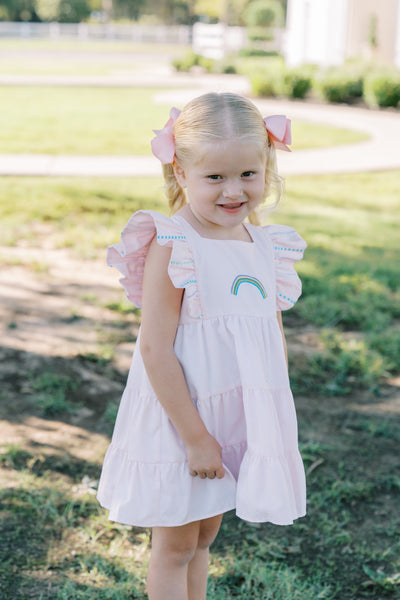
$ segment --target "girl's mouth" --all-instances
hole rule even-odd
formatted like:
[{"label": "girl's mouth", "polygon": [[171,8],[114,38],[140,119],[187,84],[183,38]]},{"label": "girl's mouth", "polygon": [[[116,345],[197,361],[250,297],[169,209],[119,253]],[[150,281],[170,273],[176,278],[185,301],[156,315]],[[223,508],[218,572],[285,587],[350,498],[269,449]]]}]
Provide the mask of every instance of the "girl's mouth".
[{"label": "girl's mouth", "polygon": [[237,202],[239,203],[222,204],[218,204],[219,207],[223,210],[231,213],[234,212],[239,211],[244,204],[244,202]]}]

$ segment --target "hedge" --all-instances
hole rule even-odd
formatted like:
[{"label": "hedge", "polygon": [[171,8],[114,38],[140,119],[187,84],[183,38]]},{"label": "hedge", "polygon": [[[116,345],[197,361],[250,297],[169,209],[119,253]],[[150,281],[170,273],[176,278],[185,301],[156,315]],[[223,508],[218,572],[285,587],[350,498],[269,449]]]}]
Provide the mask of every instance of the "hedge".
[{"label": "hedge", "polygon": [[371,106],[388,107],[397,107],[400,101],[400,73],[397,71],[389,71],[385,72],[375,72],[367,75],[364,82],[364,96],[367,104]]},{"label": "hedge", "polygon": [[321,94],[323,98],[329,102],[346,103],[351,103],[363,97],[363,75],[360,73],[354,73],[345,69],[332,69],[320,74],[315,81],[315,89]]},{"label": "hedge", "polygon": [[358,66],[351,68],[346,65],[341,68],[330,69],[326,71],[317,71],[315,67],[307,66],[291,70],[284,67],[278,70],[261,72],[253,75],[251,81],[253,93],[257,96],[279,96],[302,99],[312,92],[314,96],[321,97],[328,102],[353,104],[362,100],[370,107],[397,107],[400,102],[400,72],[394,69],[382,71],[370,66]]}]

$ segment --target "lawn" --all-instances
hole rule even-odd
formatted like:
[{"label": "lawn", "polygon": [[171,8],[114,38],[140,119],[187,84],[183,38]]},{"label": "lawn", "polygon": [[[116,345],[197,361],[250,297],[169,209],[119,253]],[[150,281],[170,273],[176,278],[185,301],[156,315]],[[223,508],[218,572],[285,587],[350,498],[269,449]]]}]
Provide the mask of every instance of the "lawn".
[{"label": "lawn", "polygon": [[[400,253],[398,242],[400,203],[398,192],[399,172],[288,178],[286,199],[270,220],[294,225],[310,245],[299,268],[305,291],[297,307],[284,316],[289,344],[291,374],[298,409],[300,444],[308,476],[308,515],[290,527],[252,526],[227,513],[220,535],[212,550],[209,587],[209,600],[381,600],[400,597],[400,519],[398,511],[400,496],[398,379],[400,369],[399,290]],[[93,495],[126,373],[115,369],[114,354],[104,355],[100,342],[111,328],[114,347],[123,345],[139,318],[119,291],[113,303],[87,291],[81,298],[77,290],[70,321],[71,329],[89,324],[101,333],[97,352],[64,356],[37,355],[2,347],[1,417],[8,431],[29,433],[2,447],[0,476],[4,486],[0,498],[2,529],[0,537],[0,591],[4,600],[100,600],[145,598],[145,574],[149,553],[149,531],[109,523]],[[90,271],[108,244],[118,241],[119,232],[130,213],[140,208],[154,208],[167,212],[159,179],[34,179],[4,178],[0,180],[1,250],[5,269],[33,269],[34,247],[68,252],[71,257],[85,256],[80,268]],[[34,275],[40,287],[49,280],[45,265]],[[38,427],[47,431],[41,444],[29,437]],[[8,326],[18,334],[20,314]],[[15,262],[14,248],[26,249]],[[57,432],[62,430],[66,447],[57,438]],[[72,278],[69,289],[79,288]]]},{"label": "lawn", "polygon": [[[117,65],[121,53],[128,54],[154,55],[155,62],[159,62],[160,57],[174,55],[187,51],[188,47],[184,44],[164,43],[141,43],[118,40],[89,40],[77,39],[74,37],[53,40],[36,38],[0,38],[0,52],[4,53],[5,63],[1,65],[0,70],[6,65],[9,58],[21,53],[31,54],[37,52],[43,56],[47,53],[52,55],[56,60],[59,54],[66,53],[70,55],[70,60],[74,60],[74,54],[82,53],[95,55],[99,55],[102,60],[106,54],[109,61],[114,60]],[[53,72],[57,73],[57,59],[53,65]]]},{"label": "lawn", "polygon": [[[331,379],[335,362],[330,355],[336,353],[340,361],[347,352],[346,331],[358,331],[358,349],[352,349],[365,364],[349,365],[349,371],[343,383],[344,389],[356,374],[357,384],[364,383],[400,368],[399,327],[400,305],[398,268],[399,262],[398,232],[400,227],[398,186],[399,172],[332,176],[289,177],[286,196],[276,212],[266,214],[265,218],[294,225],[308,242],[307,260],[300,263],[298,268],[304,282],[304,297],[295,312],[298,316],[324,331],[321,342],[329,356],[330,367],[325,369],[325,378]],[[84,179],[80,180],[7,178],[0,181],[1,206],[0,211],[1,222],[0,231],[3,242],[10,245],[22,242],[40,246],[43,240],[40,234],[41,224],[46,224],[46,239],[58,247],[67,247],[84,257],[93,257],[108,244],[115,241],[115,234],[131,213],[142,207],[151,206],[167,211],[163,195],[161,179]],[[303,390],[308,378],[303,373],[297,384]]]},{"label": "lawn", "polygon": [[121,88],[95,88],[33,87],[32,86],[3,88],[0,100],[0,125],[2,132],[0,152],[9,153],[91,154],[149,154],[152,129],[163,126],[168,117],[168,107],[153,104],[151,100],[153,94],[161,90],[153,89]]},{"label": "lawn", "polygon": [[[0,126],[2,133],[0,145],[0,153],[27,153],[116,155],[150,155],[150,141],[153,136],[153,129],[162,128],[168,118],[170,107],[154,103],[152,99],[160,89],[148,88],[60,87],[3,87],[0,99]],[[293,126],[294,149],[300,149],[358,142],[367,138],[362,133],[295,121]]]}]

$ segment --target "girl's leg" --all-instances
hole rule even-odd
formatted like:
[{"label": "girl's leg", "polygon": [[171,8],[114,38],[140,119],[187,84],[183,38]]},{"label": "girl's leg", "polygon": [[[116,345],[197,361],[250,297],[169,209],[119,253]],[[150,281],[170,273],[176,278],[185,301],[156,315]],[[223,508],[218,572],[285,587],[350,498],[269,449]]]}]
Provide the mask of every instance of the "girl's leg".
[{"label": "girl's leg", "polygon": [[188,600],[188,565],[195,555],[198,542],[200,527],[200,522],[194,522],[180,527],[154,527],[152,533],[152,547],[147,579],[148,600]]},{"label": "girl's leg", "polygon": [[207,590],[207,584],[209,561],[209,548],[215,539],[220,527],[222,519],[222,515],[200,521],[200,527],[197,548],[194,556],[188,566],[188,600],[206,600]]},{"label": "girl's leg", "polygon": [[152,534],[152,548],[147,579],[147,588],[149,600],[206,600],[206,595],[208,568],[208,551],[210,544],[214,541],[220,526],[222,515],[201,521],[194,522],[180,527],[154,527]]}]

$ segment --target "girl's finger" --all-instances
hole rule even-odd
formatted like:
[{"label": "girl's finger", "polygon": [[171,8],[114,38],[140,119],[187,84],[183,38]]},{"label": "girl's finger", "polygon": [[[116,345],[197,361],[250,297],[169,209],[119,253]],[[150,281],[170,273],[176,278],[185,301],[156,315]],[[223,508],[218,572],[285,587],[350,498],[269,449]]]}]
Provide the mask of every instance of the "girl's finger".
[{"label": "girl's finger", "polygon": [[225,471],[223,467],[220,467],[216,472],[216,477],[220,479],[224,477],[225,473]]}]

